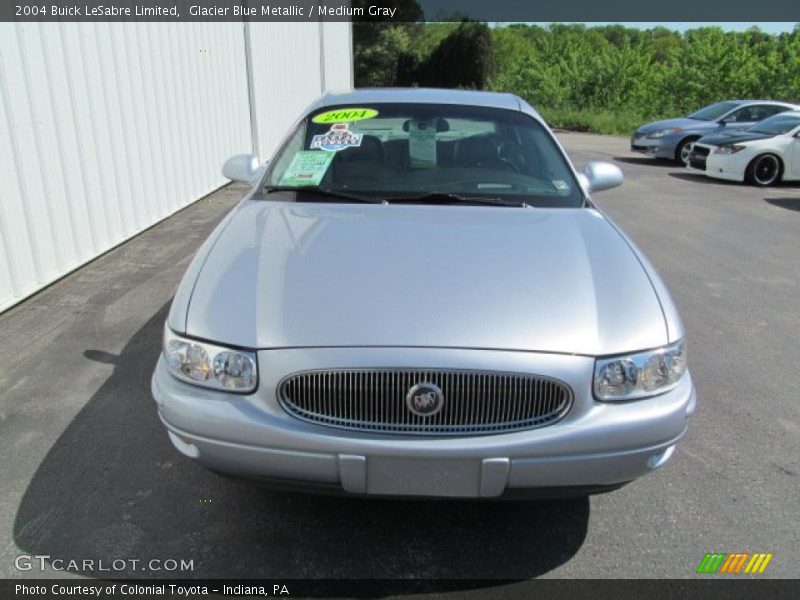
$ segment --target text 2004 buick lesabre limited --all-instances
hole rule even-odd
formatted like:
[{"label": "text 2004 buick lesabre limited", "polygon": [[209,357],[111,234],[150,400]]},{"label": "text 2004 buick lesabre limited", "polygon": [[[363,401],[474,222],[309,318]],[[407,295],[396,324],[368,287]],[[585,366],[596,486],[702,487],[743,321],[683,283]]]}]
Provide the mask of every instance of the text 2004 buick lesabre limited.
[{"label": "text 2004 buick lesabre limited", "polygon": [[257,171],[253,157],[233,157],[223,168],[228,178],[253,182],[253,189],[216,229],[193,260],[172,302],[152,387],[161,418],[177,450],[216,471],[359,494],[471,497],[586,494],[614,489],[663,465],[670,458],[695,406],[695,392],[686,364],[682,323],[664,284],[643,255],[591,202],[587,192],[619,185],[623,176],[614,165],[593,162],[579,175],[537,112],[515,95],[442,90],[365,90],[324,97],[312,105],[285,140],[264,174]]}]

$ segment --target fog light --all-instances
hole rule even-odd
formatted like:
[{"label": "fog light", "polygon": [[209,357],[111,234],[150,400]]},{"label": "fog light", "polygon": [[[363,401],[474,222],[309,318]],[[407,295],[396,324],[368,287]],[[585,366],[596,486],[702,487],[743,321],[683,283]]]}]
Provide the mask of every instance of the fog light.
[{"label": "fog light", "polygon": [[670,458],[674,452],[676,447],[674,444],[663,451],[650,457],[647,463],[648,468],[652,469],[656,469],[664,465]]},{"label": "fog light", "polygon": [[177,450],[186,456],[195,459],[199,457],[199,449],[187,439],[177,435],[170,431],[168,435],[171,441]]}]

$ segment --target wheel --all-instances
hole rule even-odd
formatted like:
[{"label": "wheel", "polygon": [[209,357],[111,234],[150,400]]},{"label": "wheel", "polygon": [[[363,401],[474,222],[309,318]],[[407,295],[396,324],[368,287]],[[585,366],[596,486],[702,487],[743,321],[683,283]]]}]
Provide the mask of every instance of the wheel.
[{"label": "wheel", "polygon": [[746,176],[746,180],[752,184],[761,187],[765,187],[773,185],[779,182],[781,178],[783,166],[780,160],[775,154],[765,154],[756,157],[747,167]]},{"label": "wheel", "polygon": [[689,165],[689,157],[691,149],[691,145],[700,138],[688,138],[683,140],[682,140],[676,148],[675,157],[676,162],[678,162],[684,165]]}]

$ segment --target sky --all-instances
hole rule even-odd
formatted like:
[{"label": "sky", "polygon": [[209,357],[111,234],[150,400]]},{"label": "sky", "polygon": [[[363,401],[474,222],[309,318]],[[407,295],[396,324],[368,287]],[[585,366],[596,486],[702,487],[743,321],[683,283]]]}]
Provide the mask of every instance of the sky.
[{"label": "sky", "polygon": [[[756,26],[766,33],[775,34],[783,32],[791,32],[797,23],[787,22],[626,22],[621,24],[631,28],[648,29],[659,26],[683,32],[689,29],[703,27],[718,26],[728,31],[744,31],[751,27]],[[593,22],[584,24],[588,26],[599,26],[617,24],[612,22]],[[551,24],[549,23],[536,23],[543,26]]]}]

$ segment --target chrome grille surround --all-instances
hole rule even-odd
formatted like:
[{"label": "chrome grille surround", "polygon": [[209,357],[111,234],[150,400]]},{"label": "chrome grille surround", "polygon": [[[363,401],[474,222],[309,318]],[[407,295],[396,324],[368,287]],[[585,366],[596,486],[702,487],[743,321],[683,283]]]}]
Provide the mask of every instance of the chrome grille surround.
[{"label": "chrome grille surround", "polygon": [[[304,371],[287,376],[277,386],[279,404],[291,415],[313,423],[358,431],[442,436],[454,435],[492,434],[540,428],[557,422],[569,412],[574,396],[571,388],[563,382],[544,376],[518,373],[404,368],[372,369],[337,369]],[[409,389],[420,383],[431,383],[442,389],[445,405],[437,412],[429,416],[420,416],[413,413],[406,405]]]}]

